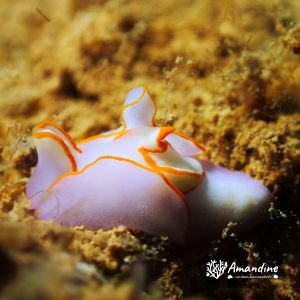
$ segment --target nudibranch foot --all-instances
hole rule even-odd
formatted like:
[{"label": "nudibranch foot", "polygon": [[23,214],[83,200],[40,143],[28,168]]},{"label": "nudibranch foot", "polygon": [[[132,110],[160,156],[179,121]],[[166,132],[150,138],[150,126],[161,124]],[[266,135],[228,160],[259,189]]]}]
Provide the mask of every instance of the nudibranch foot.
[{"label": "nudibranch foot", "polygon": [[204,147],[192,139],[178,132],[172,126],[156,127],[155,122],[156,108],[148,90],[142,86],[129,92],[122,109],[122,123],[119,128],[76,142],[62,128],[50,121],[44,121],[36,127],[33,135],[38,154],[38,163],[26,187],[26,194],[31,200],[31,207],[37,210],[38,217],[45,220],[54,220],[63,225],[70,226],[83,225],[89,228],[98,228],[107,229],[120,225],[158,235],[165,235],[176,241],[181,241],[188,237],[197,238],[218,233],[230,221],[240,222],[243,229],[250,227],[257,221],[257,217],[270,201],[271,193],[262,184],[243,173],[229,170],[200,159],[199,156],[205,151]]}]

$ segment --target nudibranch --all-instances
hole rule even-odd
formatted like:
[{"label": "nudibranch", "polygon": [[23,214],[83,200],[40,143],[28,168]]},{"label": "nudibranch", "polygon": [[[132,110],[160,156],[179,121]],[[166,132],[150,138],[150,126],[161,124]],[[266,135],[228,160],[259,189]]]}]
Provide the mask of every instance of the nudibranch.
[{"label": "nudibranch", "polygon": [[174,127],[164,126],[159,128],[155,123],[156,107],[147,89],[143,87],[130,90],[122,109],[122,124],[119,128],[76,142],[62,128],[50,121],[45,121],[36,126],[33,136],[38,155],[38,163],[26,187],[26,193],[31,202],[31,207],[36,210],[39,218],[45,220],[54,220],[62,225],[71,226],[81,225],[93,229],[108,229],[120,225],[124,225],[132,229],[142,230],[152,235],[165,235],[176,241],[182,241],[188,238],[196,239],[216,235],[231,221],[239,223],[242,230],[250,228],[260,219],[271,200],[271,193],[262,183],[241,172],[229,170],[200,158],[205,148],[194,140],[176,131]]}]

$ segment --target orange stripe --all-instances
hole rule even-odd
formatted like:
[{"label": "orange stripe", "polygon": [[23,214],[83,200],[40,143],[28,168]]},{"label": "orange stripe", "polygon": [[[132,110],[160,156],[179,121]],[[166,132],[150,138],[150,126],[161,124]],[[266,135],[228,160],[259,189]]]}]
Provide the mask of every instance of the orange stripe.
[{"label": "orange stripe", "polygon": [[144,86],[143,89],[142,93],[138,98],[138,99],[132,102],[125,105],[123,105],[122,110],[122,112],[127,108],[134,105],[138,103],[142,100],[144,96],[147,91],[147,90]]},{"label": "orange stripe", "polygon": [[[138,99],[128,104],[127,104],[122,107],[121,116],[122,123],[124,124],[124,128],[126,131],[127,126],[126,122],[124,118],[124,112],[126,108],[127,110],[127,108],[132,106],[140,102],[143,98],[147,90],[144,86],[143,89],[142,93],[138,98]],[[123,132],[119,133],[123,135]],[[116,138],[118,138],[117,136]]]},{"label": "orange stripe", "polygon": [[[185,190],[185,194],[187,194],[191,192],[197,188],[198,186],[198,185],[194,187],[193,187],[186,191]],[[205,173],[204,170],[201,176],[202,177],[204,178],[205,177]]]},{"label": "orange stripe", "polygon": [[113,136],[116,136],[115,139],[124,134],[125,134],[127,127],[126,128],[126,123],[123,117],[123,113],[126,108],[136,104],[137,103],[142,99],[147,89],[143,88],[143,92],[139,98],[131,103],[127,104],[128,105],[123,106],[121,113],[121,118],[123,123],[123,127],[120,131],[109,134],[100,134],[77,142],[78,145],[100,138],[105,138]]},{"label": "orange stripe", "polygon": [[106,137],[117,136],[113,139],[117,139],[119,138],[125,134],[127,129],[126,123],[123,116],[123,113],[125,109],[138,103],[142,100],[146,92],[148,92],[151,100],[152,101],[155,108],[155,112],[152,117],[152,125],[154,126],[156,125],[155,122],[154,118],[157,110],[156,107],[155,103],[153,101],[147,88],[143,87],[143,91],[141,95],[138,98],[138,99],[122,107],[121,115],[121,119],[123,124],[123,128],[119,131],[114,133],[108,134],[101,134],[88,138],[82,140],[76,143],[78,145],[91,141],[95,140],[99,138],[108,138]]},{"label": "orange stripe", "polygon": [[48,126],[51,126],[55,128],[61,132],[68,140],[77,152],[82,153],[82,150],[78,148],[77,147],[71,136],[62,128],[56,124],[49,120],[45,120],[45,121],[39,123],[36,127],[37,128],[44,128]]},{"label": "orange stripe", "polygon": [[156,139],[157,142],[159,146],[163,147],[163,148],[166,146],[162,145],[161,146],[161,142],[166,136],[175,131],[175,128],[173,127],[163,126],[165,127],[161,127],[158,135]]},{"label": "orange stripe", "polygon": [[[142,96],[144,96],[144,94],[148,93],[149,95],[149,97],[151,101],[153,104],[154,108],[154,112],[152,116],[152,126],[156,127],[155,116],[157,112],[157,108],[155,102],[153,100],[153,98],[152,98],[148,88],[144,87],[143,86],[144,91]],[[136,104],[140,101],[136,101],[136,103],[134,104]],[[141,100],[140,98],[139,100]]]},{"label": "orange stripe", "polygon": [[192,142],[196,147],[204,152],[207,152],[206,148],[202,145],[193,139],[179,132],[175,131],[174,134],[179,136]]},{"label": "orange stripe", "polygon": [[120,161],[124,161],[132,164],[148,171],[156,174],[160,176],[169,187],[179,196],[183,203],[186,209],[187,217],[187,223],[184,229],[183,234],[185,237],[189,228],[191,220],[190,219],[190,208],[185,197],[183,193],[178,189],[161,173],[154,170],[134,161],[129,159],[116,156],[103,156],[96,159],[96,160],[89,164],[85,166],[82,170],[78,171],[69,172],[57,178],[48,188],[48,190],[52,189],[53,187],[65,178],[69,176],[78,175],[83,173],[84,172],[90,167],[94,165],[98,162],[105,159],[111,159]]},{"label": "orange stripe", "polygon": [[164,172],[176,174],[180,175],[184,175],[196,177],[202,177],[202,174],[197,173],[184,170],[179,170],[171,167],[163,166],[157,166],[158,168]]},{"label": "orange stripe", "polygon": [[167,135],[175,131],[175,128],[167,126],[165,127],[161,127],[161,128],[157,137],[156,140],[161,149],[148,149],[144,147],[139,148],[138,150],[142,155],[148,165],[149,165],[153,168],[161,170],[165,172],[181,175],[185,175],[197,177],[202,177],[202,174],[197,173],[184,170],[180,170],[167,166],[161,166],[157,165],[156,161],[149,155],[149,152],[154,153],[162,153],[166,151],[167,149],[168,144],[166,141],[162,141]]},{"label": "orange stripe", "polygon": [[90,167],[94,165],[99,161],[106,159],[112,159],[121,161],[125,161],[133,164],[146,170],[158,174],[156,175],[160,175],[159,173],[154,170],[143,165],[130,159],[120,157],[116,156],[106,155],[105,156],[101,156],[92,162],[88,164],[82,169],[80,171],[76,171],[68,172],[61,176],[56,179],[48,188],[49,189],[53,188],[56,184],[66,177],[74,175],[78,175],[83,173],[84,172]]},{"label": "orange stripe", "polygon": [[175,192],[177,193],[184,205],[186,210],[187,218],[187,223],[184,228],[182,234],[184,239],[187,235],[191,224],[191,216],[190,207],[183,193],[173,184],[169,181],[165,175],[161,173],[160,175],[164,180],[169,187]]},{"label": "orange stripe", "polygon": [[152,168],[156,169],[157,167],[157,165],[154,159],[148,154],[148,150],[146,148],[142,147],[141,146],[138,150],[142,155],[146,163],[152,167]]},{"label": "orange stripe", "polygon": [[188,171],[186,170],[179,170],[175,168],[167,166],[161,166],[157,165],[156,161],[153,159],[149,153],[149,152],[154,153],[162,153],[166,151],[154,150],[148,149],[144,147],[140,147],[138,150],[142,155],[147,164],[151,166],[152,168],[163,171],[164,172],[180,175],[184,175],[196,177],[202,177],[202,174],[197,173]]},{"label": "orange stripe", "polygon": [[161,167],[157,166],[156,162],[155,161],[148,153],[148,149],[142,147],[138,149],[142,155],[148,165],[149,165],[153,168],[154,172],[158,173],[165,181],[168,186],[176,192],[181,199],[186,208],[187,216],[188,221],[185,229],[184,230],[184,235],[186,235],[188,230],[190,226],[190,208],[188,203],[184,195],[175,185],[171,183],[168,179],[161,171]]},{"label": "orange stripe", "polygon": [[38,132],[33,134],[33,137],[39,139],[46,138],[50,138],[54,140],[59,143],[62,148],[63,148],[64,152],[69,159],[71,163],[73,172],[74,171],[77,171],[77,165],[75,160],[69,148],[68,147],[61,138],[54,134],[50,132]]},{"label": "orange stripe", "polygon": [[152,126],[155,127],[156,127],[155,116],[157,112],[157,108],[155,103],[150,93],[148,88],[145,88],[147,93],[149,94],[149,97],[153,104],[154,108],[154,112],[152,116]]},{"label": "orange stripe", "polygon": [[155,111],[152,117],[152,125],[155,126],[156,126],[155,120],[155,116],[157,111],[156,105],[153,100],[153,98],[152,98],[148,88],[144,87],[143,86],[143,91],[140,97],[136,100],[135,101],[128,104],[124,106],[123,105],[122,114],[124,110],[129,107],[139,103],[143,98],[146,93],[150,94],[149,95],[149,97],[152,102],[155,109]]},{"label": "orange stripe", "polygon": [[120,133],[120,134],[113,138],[113,140],[119,139],[120,138],[125,135],[125,134],[129,131],[125,130],[124,131]]},{"label": "orange stripe", "polygon": [[122,134],[126,131],[126,129],[124,126],[120,131],[109,134],[99,134],[82,140],[78,142],[77,141],[77,145],[83,144],[90,141],[95,140],[99,138],[105,138],[117,135]]},{"label": "orange stripe", "polygon": [[[188,219],[188,224],[187,224],[185,229],[184,230],[184,234],[187,234],[190,224],[190,208],[188,203],[184,195],[175,185],[171,183],[167,177],[161,172],[162,168],[156,164],[155,160],[150,156],[148,152],[149,150],[143,147],[142,147],[137,150],[142,154],[142,155],[147,164],[151,166],[153,169],[155,171],[161,175],[170,188],[172,188],[179,196],[184,204],[185,205]],[[162,150],[151,150],[151,152],[165,152],[166,148],[161,151]]]},{"label": "orange stripe", "polygon": [[155,116],[157,112],[157,108],[155,102],[154,104],[153,98],[152,98],[150,93],[148,89],[146,88],[150,98],[154,106],[155,111],[154,112],[154,113],[152,117],[152,126],[155,127],[156,127]]}]

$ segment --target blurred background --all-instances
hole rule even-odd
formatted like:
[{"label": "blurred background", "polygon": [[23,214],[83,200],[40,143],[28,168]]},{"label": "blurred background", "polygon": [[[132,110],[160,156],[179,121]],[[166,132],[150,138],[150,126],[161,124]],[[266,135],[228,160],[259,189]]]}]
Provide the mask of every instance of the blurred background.
[{"label": "blurred background", "polygon": [[[228,0],[224,1],[202,0],[151,1],[93,0],[46,0],[40,1],[0,0],[0,283],[0,299],[7,299],[215,299],[299,299],[299,243],[300,121],[299,114],[300,85],[300,0]],[[175,245],[164,237],[153,237],[121,227],[106,231],[91,231],[84,228],[64,228],[52,223],[37,220],[24,193],[24,187],[38,158],[31,138],[31,130],[38,122],[48,119],[55,121],[78,140],[119,126],[121,106],[129,89],[142,85],[147,86],[158,107],[156,120],[159,125],[171,125],[200,142],[207,148],[206,158],[230,168],[243,171],[265,183],[274,194],[274,204],[270,207],[268,219],[258,228],[244,235],[237,234],[234,227],[224,228],[218,239],[207,241],[195,241],[195,245]],[[268,264],[279,266],[279,278],[229,280],[225,277],[217,280],[205,276],[206,263],[211,259],[236,260],[239,266]]]}]

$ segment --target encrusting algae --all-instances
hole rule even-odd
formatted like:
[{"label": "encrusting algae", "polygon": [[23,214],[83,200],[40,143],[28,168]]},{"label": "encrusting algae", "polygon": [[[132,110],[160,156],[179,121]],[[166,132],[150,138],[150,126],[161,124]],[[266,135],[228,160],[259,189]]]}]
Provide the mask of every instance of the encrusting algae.
[{"label": "encrusting algae", "polygon": [[[255,299],[259,298],[298,299],[300,292],[296,284],[299,279],[299,190],[300,175],[299,134],[300,130],[299,113],[300,78],[299,59],[299,25],[300,7],[297,0],[272,1],[231,1],[219,2],[179,0],[174,7],[174,1],[127,2],[121,1],[43,1],[43,3],[3,0],[0,9],[0,20],[3,30],[0,37],[0,250],[0,299],[7,299],[150,299],[198,297]],[[238,224],[229,223],[215,240],[204,240],[194,245],[175,245],[166,237],[153,237],[137,231],[131,231],[122,226],[108,231],[86,229],[82,227],[67,228],[37,219],[24,193],[26,183],[38,159],[30,136],[32,128],[42,120],[49,119],[59,124],[77,140],[117,127],[124,95],[132,88],[142,85],[151,87],[151,93],[158,107],[156,121],[159,126],[172,126],[206,146],[205,158],[229,168],[242,171],[263,182],[273,193],[275,200],[269,209],[269,216],[261,226],[246,234],[237,233]],[[227,279],[225,275],[216,280],[205,276],[206,263],[213,259],[231,262],[236,261],[238,266],[259,266],[263,263],[279,267],[278,278],[256,279]]]}]

